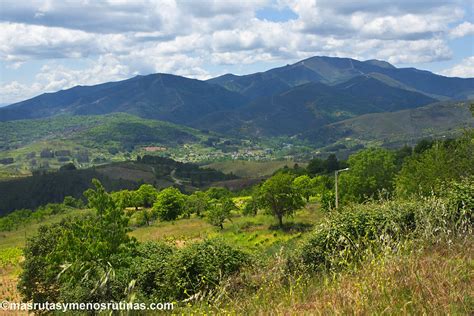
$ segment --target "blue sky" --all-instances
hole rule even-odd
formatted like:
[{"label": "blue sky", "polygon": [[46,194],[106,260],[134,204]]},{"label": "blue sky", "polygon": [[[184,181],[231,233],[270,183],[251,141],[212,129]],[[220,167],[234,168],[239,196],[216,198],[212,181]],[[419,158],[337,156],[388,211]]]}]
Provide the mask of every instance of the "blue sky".
[{"label": "blue sky", "polygon": [[474,17],[472,1],[450,0],[401,0],[397,1],[381,0],[352,1],[334,0],[240,0],[160,1],[138,0],[83,1],[79,0],[20,1],[0,0],[0,104],[17,102],[45,92],[50,92],[78,85],[87,85],[128,78],[136,75],[160,72],[171,73],[201,79],[205,79],[226,73],[244,74],[265,70],[317,55],[386,60],[398,67],[414,67],[449,76],[474,77]]}]

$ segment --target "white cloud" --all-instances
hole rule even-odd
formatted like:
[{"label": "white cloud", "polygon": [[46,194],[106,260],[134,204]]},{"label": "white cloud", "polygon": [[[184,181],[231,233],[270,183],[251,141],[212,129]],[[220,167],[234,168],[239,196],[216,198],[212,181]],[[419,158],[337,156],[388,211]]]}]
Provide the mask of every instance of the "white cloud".
[{"label": "white cloud", "polygon": [[103,55],[89,68],[78,70],[70,69],[54,63],[44,65],[39,73],[35,77],[34,83],[29,85],[15,81],[1,85],[0,88],[1,103],[10,103],[32,97],[45,92],[52,92],[73,87],[77,85],[92,85],[110,81],[114,81],[127,78],[130,74],[130,70],[126,66],[122,65],[118,59],[111,55]]},{"label": "white cloud", "polygon": [[451,68],[443,71],[441,71],[441,74],[452,77],[470,78],[474,78],[474,56],[472,56],[462,60],[461,63],[457,64]]},{"label": "white cloud", "polygon": [[81,31],[77,31],[60,28],[55,28],[12,23],[0,23],[1,32],[0,33],[0,58],[4,60],[13,62],[24,61],[34,58],[44,58],[48,59],[59,58],[76,58],[85,57],[91,53],[100,51],[100,49],[94,35]]},{"label": "white cloud", "polygon": [[450,31],[450,36],[453,38],[458,38],[463,37],[469,35],[473,35],[474,33],[474,24],[466,21],[458,25]]}]

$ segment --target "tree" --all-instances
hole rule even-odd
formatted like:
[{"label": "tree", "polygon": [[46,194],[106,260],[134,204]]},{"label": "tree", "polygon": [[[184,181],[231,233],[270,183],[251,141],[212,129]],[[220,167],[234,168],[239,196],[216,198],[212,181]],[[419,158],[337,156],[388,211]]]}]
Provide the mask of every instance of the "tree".
[{"label": "tree", "polygon": [[222,231],[224,221],[231,218],[231,211],[237,208],[231,198],[225,197],[216,203],[212,205],[208,213],[207,218],[209,223],[214,226],[220,227]]},{"label": "tree", "polygon": [[298,190],[300,194],[304,197],[307,202],[309,202],[309,199],[313,192],[313,189],[311,183],[311,178],[305,174],[294,179],[293,184],[296,190]]},{"label": "tree", "polygon": [[134,202],[135,192],[127,190],[121,190],[119,191],[113,192],[110,194],[112,198],[116,204],[123,208],[131,207],[135,206],[137,209],[137,204]]},{"label": "tree", "polygon": [[348,200],[352,200],[356,202],[361,202],[367,198],[373,197],[382,190],[392,191],[394,186],[394,179],[397,169],[395,163],[395,154],[391,151],[383,149],[367,149],[350,156],[348,161],[351,170],[340,175],[340,186],[341,198]]},{"label": "tree", "polygon": [[413,151],[416,154],[420,154],[429,149],[435,144],[435,140],[423,139],[419,141],[414,148]]},{"label": "tree", "polygon": [[136,192],[138,201],[141,205],[142,206],[147,208],[152,207],[155,202],[157,198],[157,192],[155,188],[152,185],[148,184],[142,184]]},{"label": "tree", "polygon": [[443,183],[453,180],[458,180],[464,177],[474,174],[474,165],[473,161],[474,153],[474,129],[467,132],[461,137],[453,142],[437,142],[431,148],[427,149],[420,154],[411,156],[410,158],[406,159],[396,179],[396,189],[398,195],[407,196],[414,194],[429,195],[433,193],[440,193],[443,189]]},{"label": "tree", "polygon": [[304,205],[301,193],[293,186],[293,178],[291,175],[283,173],[278,173],[264,182],[261,187],[259,197],[259,204],[274,215],[278,220],[280,227],[283,227],[283,216],[290,216],[298,209]]},{"label": "tree", "polygon": [[315,175],[326,172],[325,171],[325,167],[324,162],[322,159],[318,158],[313,158],[309,163],[307,167],[307,172],[311,175]]},{"label": "tree", "polygon": [[173,187],[169,187],[159,192],[156,201],[153,206],[152,213],[163,221],[171,221],[176,219],[183,213],[185,201],[185,196],[177,189]]},{"label": "tree", "polygon": [[73,162],[72,164],[71,162],[69,163],[68,163],[64,165],[59,168],[59,171],[70,171],[77,170],[77,169]]},{"label": "tree", "polygon": [[402,168],[401,167],[405,159],[409,157],[413,154],[413,150],[411,146],[405,145],[397,150],[396,153],[396,164],[398,168]]},{"label": "tree", "polygon": [[332,172],[339,169],[339,162],[335,154],[330,154],[325,161],[325,169],[327,173]]},{"label": "tree", "polygon": [[83,208],[84,206],[84,204],[82,200],[80,199],[75,199],[74,197],[70,196],[66,196],[63,201],[63,205],[75,208]]},{"label": "tree", "polygon": [[197,216],[201,216],[203,212],[205,212],[209,207],[209,198],[207,194],[201,191],[196,191],[187,198],[185,204],[186,214],[191,215],[189,214],[196,213]]},{"label": "tree", "polygon": [[95,188],[87,190],[84,194],[88,200],[88,205],[95,210],[95,214],[66,220],[52,226],[40,227],[40,234],[29,239],[25,248],[25,258],[19,289],[25,299],[35,302],[56,301],[101,301],[122,300],[127,284],[120,284],[115,277],[117,271],[123,268],[128,268],[126,258],[130,257],[131,252],[135,245],[135,241],[128,236],[128,219],[121,208],[117,205],[98,180],[94,179],[93,183]]},{"label": "tree", "polygon": [[210,199],[220,199],[225,197],[229,197],[231,194],[229,190],[223,187],[210,187],[206,192],[206,193]]}]

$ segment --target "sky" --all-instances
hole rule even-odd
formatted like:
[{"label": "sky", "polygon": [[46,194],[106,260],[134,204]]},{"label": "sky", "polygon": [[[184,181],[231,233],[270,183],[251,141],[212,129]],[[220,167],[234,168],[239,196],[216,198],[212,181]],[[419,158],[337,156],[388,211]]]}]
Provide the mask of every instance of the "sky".
[{"label": "sky", "polygon": [[162,0],[158,1],[142,0],[43,0],[0,0],[0,104],[10,104],[47,92],[52,92],[78,85],[90,85],[153,73],[170,73],[200,79],[206,79],[227,73],[247,74],[293,63],[312,56],[350,57],[361,60],[378,59],[387,61],[398,67],[414,67],[447,76],[474,77],[474,2],[469,0],[368,0],[364,1],[346,0],[202,0],[190,1]]}]

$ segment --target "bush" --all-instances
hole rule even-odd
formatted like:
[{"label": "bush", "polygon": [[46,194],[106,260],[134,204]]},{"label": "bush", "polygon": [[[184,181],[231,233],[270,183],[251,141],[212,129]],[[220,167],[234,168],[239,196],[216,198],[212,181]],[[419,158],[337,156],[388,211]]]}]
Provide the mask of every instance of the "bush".
[{"label": "bush", "polygon": [[143,300],[173,300],[174,294],[176,288],[170,277],[170,272],[173,268],[172,263],[172,259],[177,249],[167,244],[159,242],[147,242],[139,245],[135,254],[135,259],[131,269],[131,277],[136,280],[138,299]]},{"label": "bush", "polygon": [[396,250],[400,241],[414,237],[428,240],[435,242],[445,237],[452,238],[454,234],[465,232],[472,228],[472,214],[474,186],[472,180],[466,180],[450,184],[449,199],[436,197],[422,198],[416,201],[410,201],[398,200],[357,204],[345,207],[340,213],[333,213],[326,222],[320,225],[305,239],[292,257],[288,261],[288,268],[293,271],[301,269],[313,271],[337,269],[357,262],[363,257],[367,250],[378,250],[385,247]]},{"label": "bush", "polygon": [[162,243],[149,242],[140,245],[137,250],[132,276],[136,280],[138,296],[141,300],[170,301],[187,299],[194,295],[204,296],[221,284],[224,279],[237,272],[242,267],[250,262],[249,256],[243,252],[227,244],[221,239],[209,239],[202,242],[192,244],[181,249]]},{"label": "bush", "polygon": [[186,299],[193,295],[204,295],[216,287],[226,278],[237,271],[242,267],[249,263],[250,259],[248,255],[241,251],[227,244],[221,239],[209,239],[202,242],[193,244],[178,251],[173,259],[171,272],[173,284],[176,288],[175,299]]}]

